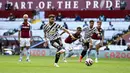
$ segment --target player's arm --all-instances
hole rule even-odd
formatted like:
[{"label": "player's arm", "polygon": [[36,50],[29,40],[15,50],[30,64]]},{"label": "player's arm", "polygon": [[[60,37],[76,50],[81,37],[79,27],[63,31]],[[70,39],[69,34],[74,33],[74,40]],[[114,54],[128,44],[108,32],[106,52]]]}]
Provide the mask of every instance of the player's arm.
[{"label": "player's arm", "polygon": [[102,41],[104,41],[104,29],[102,32]]},{"label": "player's arm", "polygon": [[65,32],[64,31],[59,35],[63,35]]},{"label": "player's arm", "polygon": [[32,39],[32,29],[30,32],[30,36]]},{"label": "player's arm", "polygon": [[89,27],[87,27],[82,30],[85,31],[84,36],[84,38],[82,40],[83,43],[87,43],[89,41],[91,34],[90,30],[89,32]]},{"label": "player's arm", "polygon": [[18,40],[20,43],[20,38],[21,34],[20,36],[21,30],[21,25],[18,29]]},{"label": "player's arm", "polygon": [[22,31],[18,30],[18,40],[20,43],[20,32]]},{"label": "player's arm", "polygon": [[83,27],[83,30],[81,31],[87,31],[85,30],[89,27],[87,26]]},{"label": "player's arm", "polygon": [[63,30],[63,32],[65,32],[70,35],[72,39],[76,39],[69,31],[60,25],[58,25],[59,28]]},{"label": "player's arm", "polygon": [[30,24],[30,39],[31,37],[30,42],[34,41],[32,39],[32,26]]},{"label": "player's arm", "polygon": [[84,43],[84,40],[82,35],[80,35],[79,42],[80,44]]},{"label": "player's arm", "polygon": [[70,35],[72,39],[76,39],[67,29],[63,28],[64,32],[65,32]]},{"label": "player's arm", "polygon": [[32,26],[30,26],[30,37],[32,37]]},{"label": "player's arm", "polygon": [[104,30],[102,30],[102,41],[101,39],[102,43],[102,47],[103,46],[104,38]]}]

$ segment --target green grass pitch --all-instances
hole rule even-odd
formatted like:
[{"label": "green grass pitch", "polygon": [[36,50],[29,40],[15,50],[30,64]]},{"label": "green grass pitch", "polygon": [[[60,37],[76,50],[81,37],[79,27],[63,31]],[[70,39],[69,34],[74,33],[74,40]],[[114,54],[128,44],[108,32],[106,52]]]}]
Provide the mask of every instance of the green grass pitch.
[{"label": "green grass pitch", "polygon": [[99,63],[94,63],[93,65],[89,67],[84,64],[84,62],[85,58],[82,63],[80,63],[78,62],[78,58],[68,58],[68,63],[64,63],[61,57],[61,60],[60,58],[59,65],[61,67],[57,68],[53,66],[54,61],[54,57],[31,57],[31,62],[29,63],[28,64],[25,60],[25,56],[22,62],[18,62],[18,60],[19,56],[0,56],[0,73],[129,73],[130,71],[130,59],[99,59]]}]

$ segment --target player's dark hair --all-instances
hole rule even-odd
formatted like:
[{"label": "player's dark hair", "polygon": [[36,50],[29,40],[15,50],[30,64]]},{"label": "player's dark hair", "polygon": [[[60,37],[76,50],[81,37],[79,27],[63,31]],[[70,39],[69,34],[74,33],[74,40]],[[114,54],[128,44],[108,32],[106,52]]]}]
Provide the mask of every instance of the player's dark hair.
[{"label": "player's dark hair", "polygon": [[93,22],[94,24],[94,20],[90,20],[89,23]]},{"label": "player's dark hair", "polygon": [[51,14],[47,17],[49,18],[53,17],[54,19],[55,15],[53,14]]},{"label": "player's dark hair", "polygon": [[82,32],[82,28],[81,27],[77,27],[77,30],[81,30]]},{"label": "player's dark hair", "polygon": [[98,21],[96,22],[98,23],[102,23],[102,21],[100,20]]}]

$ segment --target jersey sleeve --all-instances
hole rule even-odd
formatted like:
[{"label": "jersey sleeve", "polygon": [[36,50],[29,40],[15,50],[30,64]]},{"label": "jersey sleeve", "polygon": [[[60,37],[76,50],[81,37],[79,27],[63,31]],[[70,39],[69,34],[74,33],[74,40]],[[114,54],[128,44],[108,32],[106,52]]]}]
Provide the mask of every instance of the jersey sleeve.
[{"label": "jersey sleeve", "polygon": [[46,24],[42,26],[43,31],[45,31],[46,28],[44,28],[48,25]]},{"label": "jersey sleeve", "polygon": [[87,27],[88,26],[83,27],[83,31],[84,31],[88,28]]},{"label": "jersey sleeve", "polygon": [[89,41],[90,41],[92,33],[93,33],[93,30],[90,31],[90,28],[88,26],[85,31],[84,37],[82,41],[84,42],[82,43],[85,43]]},{"label": "jersey sleeve", "polygon": [[88,36],[90,34],[89,29],[89,27],[87,27],[82,30],[85,31],[85,37],[87,33]]},{"label": "jersey sleeve", "polygon": [[104,31],[103,28],[101,34],[102,32],[102,36],[104,36]]},{"label": "jersey sleeve", "polygon": [[57,25],[58,29],[62,30],[65,29],[64,27],[58,24]]},{"label": "jersey sleeve", "polygon": [[30,24],[30,31],[32,31],[32,26]]},{"label": "jersey sleeve", "polygon": [[82,38],[83,40],[82,35],[80,35],[79,40],[81,42],[82,42]]},{"label": "jersey sleeve", "polygon": [[20,25],[18,29],[20,32],[21,30],[22,25]]}]

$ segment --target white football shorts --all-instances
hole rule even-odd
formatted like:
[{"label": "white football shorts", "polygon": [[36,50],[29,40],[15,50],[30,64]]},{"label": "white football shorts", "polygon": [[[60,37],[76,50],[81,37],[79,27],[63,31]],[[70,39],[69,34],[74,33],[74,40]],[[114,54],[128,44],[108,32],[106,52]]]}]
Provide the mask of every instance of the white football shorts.
[{"label": "white football shorts", "polygon": [[29,46],[30,46],[30,38],[20,38],[20,47]]},{"label": "white football shorts", "polygon": [[94,49],[96,46],[96,45],[100,44],[100,40],[98,40],[92,39],[92,44]]}]

